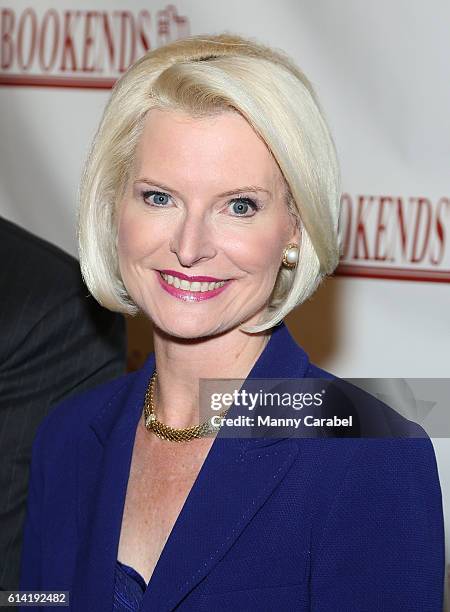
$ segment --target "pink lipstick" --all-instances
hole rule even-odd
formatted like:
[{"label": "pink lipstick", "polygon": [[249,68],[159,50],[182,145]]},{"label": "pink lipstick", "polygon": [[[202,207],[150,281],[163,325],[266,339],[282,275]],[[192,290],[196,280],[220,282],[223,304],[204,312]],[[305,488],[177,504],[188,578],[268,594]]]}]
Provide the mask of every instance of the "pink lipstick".
[{"label": "pink lipstick", "polygon": [[203,282],[220,282],[223,280],[229,280],[227,279],[221,279],[208,276],[189,276],[181,272],[170,270],[163,269],[158,271],[164,274],[178,277],[181,280],[186,280],[190,282],[196,282],[194,281]]},{"label": "pink lipstick", "polygon": [[[190,302],[197,302],[213,298],[223,292],[231,282],[231,279],[219,279],[207,276],[196,276],[190,277],[182,273],[169,270],[156,271],[156,273],[161,287],[170,294],[179,299]],[[175,276],[181,280],[185,280],[189,282],[196,282],[200,283],[207,282],[225,282],[222,286],[210,290],[202,291],[193,291],[188,289],[178,288],[166,281],[161,275],[161,273],[166,275]]]}]

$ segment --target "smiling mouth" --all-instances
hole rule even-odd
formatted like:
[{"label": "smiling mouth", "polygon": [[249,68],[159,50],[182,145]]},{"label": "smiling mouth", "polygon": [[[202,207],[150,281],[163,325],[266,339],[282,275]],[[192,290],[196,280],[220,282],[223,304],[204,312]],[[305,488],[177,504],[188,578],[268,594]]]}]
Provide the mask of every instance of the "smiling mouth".
[{"label": "smiling mouth", "polygon": [[184,279],[181,279],[176,276],[174,276],[160,272],[159,274],[166,283],[176,289],[179,289],[193,293],[204,293],[218,289],[224,286],[228,281],[209,282],[205,281],[196,281],[190,282]]}]

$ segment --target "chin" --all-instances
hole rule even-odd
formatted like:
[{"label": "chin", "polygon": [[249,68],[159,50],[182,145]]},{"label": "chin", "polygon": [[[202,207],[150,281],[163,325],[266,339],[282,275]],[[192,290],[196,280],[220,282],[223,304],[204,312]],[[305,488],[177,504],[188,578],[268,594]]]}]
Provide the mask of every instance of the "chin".
[{"label": "chin", "polygon": [[155,323],[160,329],[170,336],[182,339],[197,339],[207,337],[217,333],[213,325],[205,325],[205,323],[200,321],[177,321],[161,321],[160,323],[156,322]]},{"label": "chin", "polygon": [[154,324],[166,334],[170,336],[182,339],[192,340],[217,336],[228,333],[243,323],[241,320],[237,321],[207,321],[203,318],[193,318],[192,320],[186,319],[182,321],[178,319],[173,321],[166,320],[154,321]]}]

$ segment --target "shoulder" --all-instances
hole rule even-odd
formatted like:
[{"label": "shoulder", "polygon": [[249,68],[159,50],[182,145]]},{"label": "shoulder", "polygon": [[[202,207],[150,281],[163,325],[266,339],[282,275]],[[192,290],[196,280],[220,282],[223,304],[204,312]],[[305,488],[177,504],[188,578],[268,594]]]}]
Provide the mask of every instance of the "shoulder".
[{"label": "shoulder", "polygon": [[439,513],[441,494],[436,457],[432,442],[421,425],[403,416],[384,402],[356,385],[346,381],[313,364],[309,364],[305,377],[317,378],[325,382],[328,398],[315,416],[319,418],[332,418],[335,414],[345,418],[350,413],[353,417],[353,427],[349,429],[342,427],[329,427],[325,425],[308,437],[294,438],[300,452],[296,461],[297,469],[310,473],[315,483],[312,494],[317,503],[317,511],[321,508],[331,509],[333,505],[353,499],[360,501],[362,491],[364,499],[369,499],[376,490],[381,504],[390,496],[410,498],[412,494],[423,497],[424,505],[429,498],[431,507]]},{"label": "shoulder", "polygon": [[[70,300],[83,298],[89,293],[83,283],[77,260],[57,247],[5,219],[0,218],[0,259],[2,267],[2,274],[0,278],[0,285],[7,298],[2,303],[2,313],[17,336],[17,343],[21,340],[23,334],[54,309]],[[1,332],[6,338],[10,335],[6,329]]]},{"label": "shoulder", "polygon": [[335,426],[321,430],[325,437],[352,438],[428,438],[427,432],[416,422],[408,418],[408,407],[403,401],[402,406],[402,414],[389,405],[390,397],[395,403],[395,393],[390,384],[391,380],[373,379],[347,379],[341,378],[309,362],[304,378],[319,379],[321,388],[326,390],[321,408],[314,416],[322,418],[329,418],[338,417],[342,419],[351,416],[351,427]]},{"label": "shoulder", "polygon": [[336,378],[333,374],[329,372],[310,362],[309,361],[307,368],[305,376],[307,378],[323,378],[328,380],[332,380]]},{"label": "shoulder", "polygon": [[[93,361],[100,358],[103,364],[105,355],[122,351],[122,339],[124,335],[124,318],[100,306],[89,292],[83,281],[78,261],[64,251],[18,226],[0,217],[0,258],[2,269],[0,284],[3,297],[1,307],[2,318],[6,323],[0,330],[0,355],[23,365],[29,357],[43,356],[52,351],[52,359],[57,348],[61,352],[71,350],[76,341],[95,345],[102,354],[89,355]],[[66,360],[73,368],[76,364],[83,365],[78,356],[73,353]],[[91,363],[88,355],[87,363]]]},{"label": "shoulder", "polygon": [[439,506],[441,495],[436,458],[433,445],[425,430],[416,422],[407,418],[373,395],[353,384],[309,362],[305,377],[319,379],[326,389],[326,398],[320,410],[315,411],[314,416],[320,419],[331,419],[336,415],[342,418],[353,415],[353,424],[351,428],[324,425],[312,432],[308,430],[307,437],[293,437],[300,452],[295,463],[298,469],[310,473],[315,483],[314,492],[318,508],[328,508],[345,494],[349,499],[353,496],[359,499],[362,491],[370,487],[381,494],[410,495],[411,487],[425,496],[431,496],[434,507]]},{"label": "shoulder", "polygon": [[431,440],[423,429],[418,426],[423,431],[423,437],[397,438],[320,438],[297,438],[296,442],[300,452],[297,461],[303,470],[308,463],[313,472],[321,475],[322,485],[329,484],[330,489],[335,489],[337,482],[341,479],[356,477],[360,478],[373,473],[391,473],[396,470],[400,471],[411,470],[417,472],[424,470],[424,474],[431,469],[437,473],[437,464],[433,445]]},{"label": "shoulder", "polygon": [[53,268],[57,268],[69,273],[78,273],[78,263],[76,259],[58,247],[26,230],[18,225],[0,217],[0,253],[2,257],[14,257],[15,266],[25,265],[30,268],[40,268],[42,273],[46,274],[46,269],[41,267],[50,265]]}]

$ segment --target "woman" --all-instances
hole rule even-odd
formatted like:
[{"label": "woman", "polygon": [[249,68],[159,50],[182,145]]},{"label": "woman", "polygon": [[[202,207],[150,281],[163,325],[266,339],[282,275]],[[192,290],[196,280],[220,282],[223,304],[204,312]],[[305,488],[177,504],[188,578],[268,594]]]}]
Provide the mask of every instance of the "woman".
[{"label": "woman", "polygon": [[58,406],[40,429],[34,448],[22,570],[22,589],[69,590],[72,610],[386,610],[439,610],[442,598],[443,566],[443,534],[440,490],[432,444],[426,439],[325,439],[213,437],[199,416],[199,379],[235,379],[330,377],[310,362],[282,322],[286,314],[312,294],[324,276],[333,272],[338,260],[339,178],[333,143],[311,86],[303,74],[281,53],[245,39],[228,35],[189,38],[148,53],[119,80],[107,107],[88,160],[82,183],[79,233],[81,266],[88,288],[102,305],[126,313],[144,312],[153,323],[155,351],[141,369]]}]

